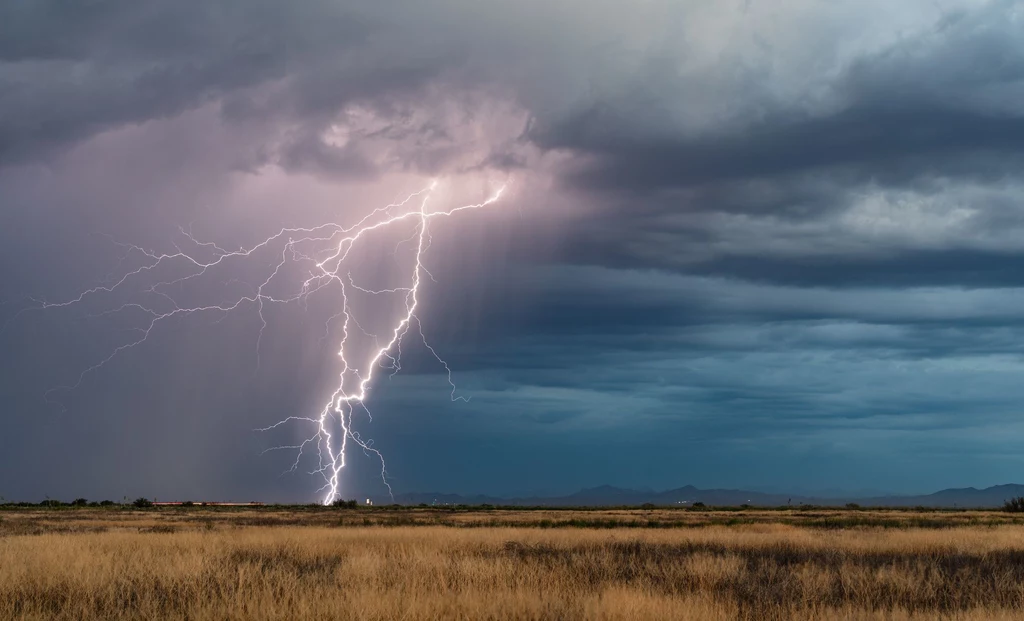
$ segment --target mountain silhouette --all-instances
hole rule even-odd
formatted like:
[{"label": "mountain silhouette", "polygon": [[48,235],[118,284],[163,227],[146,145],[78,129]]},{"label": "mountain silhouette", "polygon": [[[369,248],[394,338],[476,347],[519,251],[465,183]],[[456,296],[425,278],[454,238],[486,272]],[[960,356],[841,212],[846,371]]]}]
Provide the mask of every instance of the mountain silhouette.
[{"label": "mountain silhouette", "polygon": [[[605,485],[582,489],[569,495],[557,496],[503,497],[485,495],[464,495],[448,493],[408,493],[395,495],[394,502],[404,505],[484,505],[569,507],[592,506],[640,506],[646,504],[661,506],[690,506],[699,502],[709,506],[736,506],[745,505],[767,507],[810,505],[825,506],[843,506],[851,502],[866,507],[910,507],[919,506],[941,508],[982,508],[1001,507],[1006,500],[1024,495],[1024,484],[1004,484],[981,489],[972,487],[944,489],[927,495],[845,496],[820,497],[730,489],[701,489],[690,485],[663,491],[639,490]],[[390,499],[379,498],[376,502],[386,504]]]}]

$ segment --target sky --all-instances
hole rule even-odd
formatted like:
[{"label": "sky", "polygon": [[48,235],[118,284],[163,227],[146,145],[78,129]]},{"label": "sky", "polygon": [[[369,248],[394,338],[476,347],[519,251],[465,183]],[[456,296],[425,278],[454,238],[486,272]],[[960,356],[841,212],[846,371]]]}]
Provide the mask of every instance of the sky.
[{"label": "sky", "polygon": [[[428,342],[447,363],[462,400],[452,400],[446,372],[416,337],[404,342],[401,373],[380,376],[358,417],[359,432],[384,458],[393,491],[555,495],[602,484],[659,490],[688,485],[812,493],[833,490],[906,493],[1024,481],[1024,172],[1024,3],[1012,0],[755,0],[521,1],[182,0],[67,2],[0,0],[0,495],[8,499],[135,498],[312,501],[324,483],[292,449],[310,430],[299,423],[258,432],[284,418],[315,415],[338,381],[336,298],[325,295],[259,312],[253,303],[225,313],[172,316],[132,348],[146,317],[103,311],[155,295],[144,278],[70,306],[45,309],[147,264],[127,243],[159,253],[207,252],[182,233],[232,249],[257,243],[281,229],[335,222],[345,226],[438,180],[439,204],[480,201],[505,185],[500,202],[434,224],[418,315]],[[197,284],[165,289],[179,301],[236,297],[271,263],[261,255]],[[376,455],[351,450],[340,483],[342,497],[387,495]],[[373,277],[409,231],[375,237],[360,266]],[[369,317],[393,318],[399,309],[384,295],[366,306]]]}]

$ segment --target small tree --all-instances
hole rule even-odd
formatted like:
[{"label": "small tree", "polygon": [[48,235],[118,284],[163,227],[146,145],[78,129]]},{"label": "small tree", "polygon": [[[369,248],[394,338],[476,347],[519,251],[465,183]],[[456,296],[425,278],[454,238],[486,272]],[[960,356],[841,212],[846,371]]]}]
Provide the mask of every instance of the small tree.
[{"label": "small tree", "polygon": [[1004,503],[1003,510],[1009,512],[1024,512],[1024,497],[1016,497],[1008,500]]},{"label": "small tree", "polygon": [[71,506],[76,506],[80,507],[89,505],[87,499],[83,498],[78,498],[71,502]]},{"label": "small tree", "polygon": [[153,502],[144,497],[138,497],[132,504],[137,508],[148,508],[153,506]]}]

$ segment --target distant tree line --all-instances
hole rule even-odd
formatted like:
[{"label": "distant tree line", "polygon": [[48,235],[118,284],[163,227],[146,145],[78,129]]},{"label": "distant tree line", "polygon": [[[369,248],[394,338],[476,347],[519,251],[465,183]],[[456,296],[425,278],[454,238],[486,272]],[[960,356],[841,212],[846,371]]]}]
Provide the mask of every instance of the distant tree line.
[{"label": "distant tree line", "polygon": [[1017,513],[1018,512],[1024,512],[1024,497],[1017,497],[1006,501],[1003,506],[1004,511]]},{"label": "distant tree line", "polygon": [[[0,496],[0,506],[15,507],[46,507],[50,508],[65,507],[131,507],[140,509],[153,508],[155,501],[143,496],[131,501],[126,498],[119,503],[111,500],[91,501],[85,498],[77,498],[69,502],[64,502],[60,500],[47,498],[37,503],[22,501],[17,502],[7,501]],[[354,499],[348,500],[338,499],[330,503],[330,507],[355,509],[361,505]],[[183,501],[177,506],[186,507],[205,506],[207,503],[198,503],[191,501]],[[312,503],[304,506],[311,508],[325,509],[324,505],[320,503]],[[263,506],[263,503],[252,503],[256,505]],[[395,508],[399,505],[391,505]]]},{"label": "distant tree line", "polygon": [[[712,509],[703,502],[697,501],[686,507],[662,506],[647,503],[638,507],[626,505],[615,507],[608,506],[590,507],[556,507],[543,505],[535,506],[497,506],[488,504],[478,505],[428,505],[424,503],[417,505],[381,504],[378,508],[399,509],[430,508],[443,511],[484,511],[501,509],[530,510],[549,510],[561,508],[577,510],[612,509],[643,509],[650,510],[655,508],[700,511]],[[154,501],[142,496],[131,501],[126,497],[120,503],[111,500],[91,501],[81,497],[68,502],[47,498],[37,503],[21,501],[17,502],[7,501],[0,495],[0,506],[15,507],[130,507],[140,509],[154,508]],[[855,503],[848,503],[843,507],[809,505],[769,507],[758,507],[761,511],[780,510],[844,510],[885,509],[893,511],[920,512],[957,510],[956,508],[915,506],[916,507],[863,507]],[[1024,513],[1024,496],[1007,499],[1002,506],[1003,511],[1015,513]],[[329,507],[354,509],[362,506],[356,499],[337,499],[330,503]],[[718,511],[740,511],[752,509],[750,505],[744,504],[739,506],[717,506],[712,508]],[[177,506],[192,507],[207,504],[184,501]],[[311,503],[303,506],[313,509],[325,509],[322,503]],[[261,502],[252,504],[264,506]],[[958,510],[969,509],[963,507]]]},{"label": "distant tree line", "polygon": [[77,498],[69,502],[63,502],[59,500],[48,498],[37,503],[29,502],[3,502],[0,498],[0,505],[16,507],[106,507],[115,506],[121,504],[110,500],[94,501],[89,501],[84,498]]}]

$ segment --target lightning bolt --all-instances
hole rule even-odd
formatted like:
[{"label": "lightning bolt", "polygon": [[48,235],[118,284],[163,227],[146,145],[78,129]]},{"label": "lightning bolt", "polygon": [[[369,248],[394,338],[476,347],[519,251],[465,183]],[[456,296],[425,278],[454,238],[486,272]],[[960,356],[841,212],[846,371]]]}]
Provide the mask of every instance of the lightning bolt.
[{"label": "lightning bolt", "polygon": [[[484,208],[498,202],[506,188],[505,184],[482,202],[435,210],[428,208],[439,184],[435,182],[395,203],[376,208],[353,225],[346,227],[334,221],[307,228],[283,228],[252,246],[230,251],[215,243],[196,239],[190,227],[178,229],[193,249],[188,251],[175,244],[175,252],[159,253],[131,244],[115,242],[120,249],[119,266],[135,255],[142,265],[106,279],[108,283],[85,289],[70,299],[55,303],[34,299],[30,309],[43,310],[71,307],[102,296],[112,297],[142,280],[140,296],[109,307],[90,316],[132,314],[142,317],[135,337],[109,351],[107,355],[81,372],[73,384],[52,389],[44,395],[48,402],[59,392],[72,390],[120,354],[144,343],[159,325],[175,317],[203,313],[222,314],[218,321],[245,305],[255,307],[261,324],[256,343],[257,369],[261,343],[268,324],[263,312],[268,305],[307,302],[310,296],[331,286],[340,293],[341,307],[326,321],[321,343],[328,339],[333,322],[341,321],[341,336],[337,354],[341,364],[337,386],[315,416],[289,416],[259,431],[267,432],[292,422],[311,425],[310,435],[300,443],[266,450],[295,450],[296,456],[289,472],[297,470],[306,452],[316,450],[317,466],[312,473],[323,477],[322,502],[327,505],[339,498],[342,473],[350,443],[380,461],[382,480],[391,493],[384,456],[354,428],[354,416],[361,410],[373,421],[366,402],[380,371],[400,372],[402,341],[412,329],[446,372],[452,400],[468,400],[457,395],[450,367],[427,341],[417,313],[424,277],[434,280],[423,259],[432,242],[430,224],[465,211]],[[372,233],[411,224],[413,234],[397,243],[395,254],[404,244],[414,244],[410,281],[407,286],[373,289],[356,283],[350,268],[353,250]],[[171,291],[239,262],[254,262],[258,254],[271,251],[274,258],[258,285],[226,302],[190,306],[178,304]],[[366,331],[359,322],[349,299],[356,293],[370,296],[399,295],[405,308],[383,336]],[[273,292],[291,264],[305,265],[308,273],[295,290],[285,295]],[[358,359],[349,345],[356,331],[374,343],[368,354]],[[148,285],[164,270],[179,270],[175,276]],[[223,284],[245,283],[234,277]]]}]

